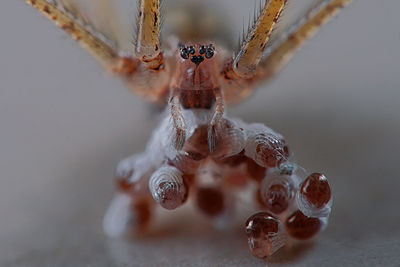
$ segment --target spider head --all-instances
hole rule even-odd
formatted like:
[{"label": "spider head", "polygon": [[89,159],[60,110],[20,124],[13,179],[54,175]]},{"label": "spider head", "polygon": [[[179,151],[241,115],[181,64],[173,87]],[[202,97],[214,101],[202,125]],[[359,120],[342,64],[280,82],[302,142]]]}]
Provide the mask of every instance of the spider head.
[{"label": "spider head", "polygon": [[202,43],[188,43],[184,44],[179,44],[176,57],[177,63],[177,71],[175,72],[174,79],[175,87],[184,90],[210,90],[218,86],[218,81],[220,73],[219,67],[220,67],[218,54],[213,45],[209,43],[206,44]]},{"label": "spider head", "polygon": [[211,44],[206,45],[200,44],[188,44],[186,45],[181,43],[179,44],[179,48],[180,58],[185,61],[189,60],[193,63],[198,67],[203,61],[208,60],[212,58],[216,52],[214,46]]}]

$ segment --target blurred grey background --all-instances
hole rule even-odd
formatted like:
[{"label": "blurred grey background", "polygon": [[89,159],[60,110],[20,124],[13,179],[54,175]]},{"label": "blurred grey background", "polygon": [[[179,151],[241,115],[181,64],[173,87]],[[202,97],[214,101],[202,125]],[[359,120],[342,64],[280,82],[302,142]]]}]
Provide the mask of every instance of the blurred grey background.
[{"label": "blurred grey background", "polygon": [[[2,0],[0,4],[0,215],[0,266],[89,266],[222,265],[263,265],[268,264],[250,256],[240,224],[234,231],[220,232],[214,230],[192,210],[178,211],[163,222],[166,232],[134,241],[107,239],[102,233],[101,220],[113,193],[113,171],[118,161],[134,152],[142,151],[158,116],[139,98],[129,92],[117,78],[108,76],[90,56],[61,31],[21,0]],[[298,163],[308,170],[325,172],[333,188],[334,204],[329,228],[313,242],[284,248],[267,263],[273,266],[400,266],[400,179],[399,175],[400,97],[400,2],[396,0],[357,0],[345,10],[304,47],[272,83],[259,89],[253,98],[228,112],[249,121],[262,122],[286,136]],[[249,13],[244,0],[225,9],[233,14]],[[181,220],[183,216],[196,220],[196,224]]]}]

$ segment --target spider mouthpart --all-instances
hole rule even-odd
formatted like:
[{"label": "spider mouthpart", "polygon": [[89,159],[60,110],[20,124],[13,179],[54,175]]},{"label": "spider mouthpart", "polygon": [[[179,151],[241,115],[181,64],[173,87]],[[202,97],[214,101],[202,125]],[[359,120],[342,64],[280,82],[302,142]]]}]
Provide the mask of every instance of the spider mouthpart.
[{"label": "spider mouthpart", "polygon": [[192,62],[196,64],[197,67],[200,63],[204,61],[204,57],[202,56],[192,56],[190,59]]}]

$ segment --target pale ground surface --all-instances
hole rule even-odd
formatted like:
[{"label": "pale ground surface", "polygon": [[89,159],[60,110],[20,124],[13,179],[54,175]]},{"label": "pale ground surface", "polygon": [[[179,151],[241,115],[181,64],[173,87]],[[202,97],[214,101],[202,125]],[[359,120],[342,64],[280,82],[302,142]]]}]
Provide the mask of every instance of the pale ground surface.
[{"label": "pale ground surface", "polygon": [[[240,223],[236,231],[216,232],[192,212],[180,211],[177,219],[170,215],[162,227],[150,237],[130,242],[122,240],[109,240],[102,234],[101,219],[113,193],[112,174],[118,160],[143,148],[152,128],[156,125],[156,117],[143,102],[123,88],[122,83],[115,79],[106,77],[96,63],[66,36],[20,1],[5,0],[0,3],[1,60],[0,79],[0,266],[153,266],[161,264],[169,266],[250,265],[266,265],[249,255]],[[359,0],[344,12],[307,46],[268,88],[263,88],[249,101],[230,112],[249,121],[263,122],[286,136],[298,162],[309,170],[325,172],[333,187],[334,205],[329,227],[314,243],[284,249],[271,259],[271,266],[400,266],[400,179],[399,175],[400,97],[400,20],[398,13],[400,2],[393,0]]]}]

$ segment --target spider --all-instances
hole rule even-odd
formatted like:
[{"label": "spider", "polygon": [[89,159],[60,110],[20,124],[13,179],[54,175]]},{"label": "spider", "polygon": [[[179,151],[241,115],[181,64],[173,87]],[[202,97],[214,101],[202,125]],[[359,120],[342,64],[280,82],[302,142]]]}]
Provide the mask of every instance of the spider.
[{"label": "spider", "polygon": [[[322,173],[306,173],[302,168],[291,161],[288,147],[283,136],[264,125],[256,123],[245,123],[239,119],[226,116],[226,105],[243,101],[249,97],[258,84],[268,81],[277,74],[293,55],[317,30],[352,0],[320,0],[310,7],[300,20],[274,40],[271,36],[274,28],[288,1],[278,0],[260,1],[260,7],[236,54],[232,55],[226,48],[208,39],[201,39],[201,32],[195,32],[190,40],[175,38],[161,41],[160,0],[140,0],[137,18],[137,31],[134,51],[126,53],[100,32],[74,0],[26,0],[65,31],[102,64],[107,69],[124,80],[131,89],[146,100],[165,107],[165,117],[153,133],[145,151],[122,160],[117,167],[116,174],[117,193],[104,217],[104,231],[110,236],[120,236],[128,231],[143,232],[149,227],[156,203],[167,210],[173,210],[183,205],[190,196],[194,196],[195,206],[216,225],[223,226],[231,222],[237,193],[247,188],[252,195],[259,211],[248,218],[245,229],[250,250],[255,257],[266,258],[285,245],[287,239],[310,239],[326,227],[332,204],[330,185]],[[111,1],[104,0],[91,3],[101,11],[111,13]],[[113,17],[109,17],[111,26]]]}]

